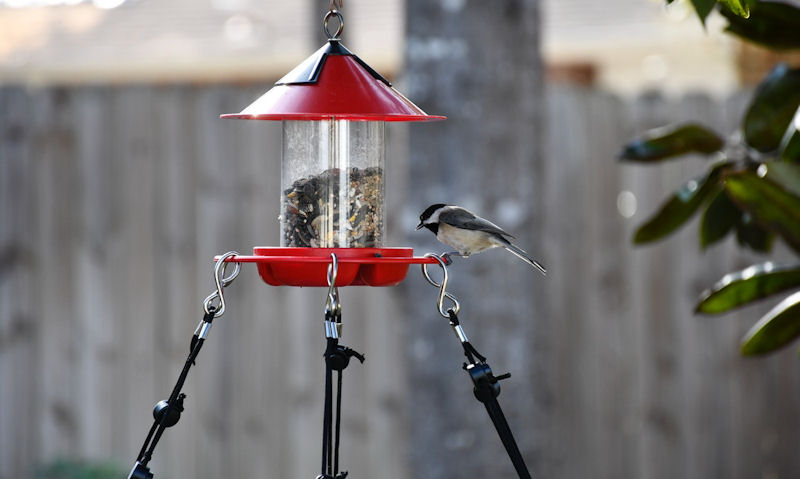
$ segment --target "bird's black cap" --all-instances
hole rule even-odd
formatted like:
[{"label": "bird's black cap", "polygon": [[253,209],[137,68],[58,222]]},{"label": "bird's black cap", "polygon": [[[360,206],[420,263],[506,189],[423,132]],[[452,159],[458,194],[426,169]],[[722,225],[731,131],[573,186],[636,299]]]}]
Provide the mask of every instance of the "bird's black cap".
[{"label": "bird's black cap", "polygon": [[420,222],[416,228],[418,230],[425,226],[424,221],[431,217],[435,211],[448,205],[445,204],[433,204],[424,210],[420,217]]}]

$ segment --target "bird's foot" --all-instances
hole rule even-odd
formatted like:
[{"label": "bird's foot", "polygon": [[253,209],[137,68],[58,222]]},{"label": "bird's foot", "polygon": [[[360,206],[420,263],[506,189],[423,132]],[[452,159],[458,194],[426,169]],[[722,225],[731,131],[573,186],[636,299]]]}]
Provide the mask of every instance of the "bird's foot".
[{"label": "bird's foot", "polygon": [[453,261],[452,256],[466,257],[464,255],[457,251],[452,251],[450,252],[444,253],[440,256],[446,266],[449,266],[453,264]]}]

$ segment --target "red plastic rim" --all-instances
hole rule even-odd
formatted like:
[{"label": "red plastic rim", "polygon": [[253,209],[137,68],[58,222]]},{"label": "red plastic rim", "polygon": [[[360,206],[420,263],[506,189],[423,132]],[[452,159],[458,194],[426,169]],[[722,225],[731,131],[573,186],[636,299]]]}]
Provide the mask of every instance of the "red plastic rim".
[{"label": "red plastic rim", "polygon": [[337,286],[391,286],[399,284],[404,279],[411,264],[437,264],[434,258],[414,257],[412,248],[298,248],[254,247],[254,256],[235,256],[228,259],[229,262],[256,263],[260,277],[268,284],[275,286],[296,286],[327,287],[327,268],[331,261],[330,253],[336,253],[338,262]]}]

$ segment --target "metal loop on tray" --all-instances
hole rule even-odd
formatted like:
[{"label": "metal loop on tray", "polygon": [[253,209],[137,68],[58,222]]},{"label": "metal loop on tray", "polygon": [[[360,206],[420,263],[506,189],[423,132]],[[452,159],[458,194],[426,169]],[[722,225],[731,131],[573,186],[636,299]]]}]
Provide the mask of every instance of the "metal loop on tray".
[{"label": "metal loop on tray", "polygon": [[[443,278],[441,284],[432,279],[427,269],[428,264],[423,263],[421,267],[423,275],[430,285],[439,288],[439,293],[437,299],[437,307],[440,315],[446,318],[450,317],[447,310],[451,308],[456,315],[460,309],[460,305],[456,298],[446,290],[449,279],[446,263],[444,261],[440,256],[432,253],[428,253],[424,255],[427,258],[431,258],[435,259],[441,268],[443,273]],[[452,307],[445,309],[444,306],[444,299],[447,298],[452,302]]]},{"label": "metal loop on tray", "polygon": [[338,287],[336,286],[336,282],[338,274],[338,259],[335,253],[331,253],[331,263],[327,269],[327,281],[329,287],[325,307],[326,314],[330,313],[337,314],[341,312],[341,305],[339,298]]},{"label": "metal loop on tray", "polygon": [[223,315],[226,308],[223,289],[231,284],[238,275],[241,269],[241,264],[238,262],[233,262],[234,266],[234,270],[229,276],[225,276],[226,269],[230,263],[226,259],[240,255],[235,251],[230,251],[220,256],[215,265],[214,270],[214,277],[216,290],[206,297],[203,304],[205,313],[210,315],[213,311],[215,318]]}]

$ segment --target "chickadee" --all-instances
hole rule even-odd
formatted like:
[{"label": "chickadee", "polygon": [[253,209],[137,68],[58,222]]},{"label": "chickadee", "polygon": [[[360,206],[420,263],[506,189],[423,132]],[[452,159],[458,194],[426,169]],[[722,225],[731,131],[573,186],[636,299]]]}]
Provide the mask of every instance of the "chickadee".
[{"label": "chickadee", "polygon": [[459,255],[465,257],[495,247],[502,247],[539,270],[542,274],[546,274],[546,269],[523,250],[511,243],[506,237],[513,238],[514,237],[486,219],[480,217],[461,207],[442,204],[434,204],[427,208],[420,216],[420,222],[415,229],[427,228],[434,233],[439,241],[456,249]]}]

